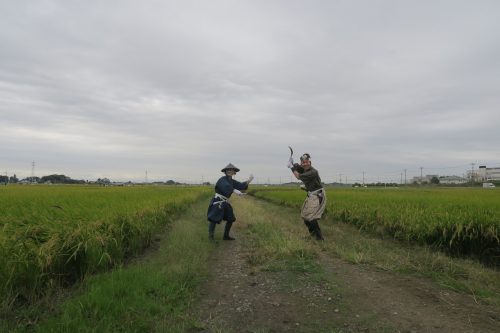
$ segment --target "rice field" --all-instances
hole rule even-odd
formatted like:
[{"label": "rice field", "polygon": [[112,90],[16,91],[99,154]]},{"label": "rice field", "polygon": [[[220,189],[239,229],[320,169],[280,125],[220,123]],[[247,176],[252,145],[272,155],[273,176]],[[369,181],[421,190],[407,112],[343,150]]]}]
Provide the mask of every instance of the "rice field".
[{"label": "rice field", "polygon": [[[391,236],[397,239],[429,245],[453,255],[477,257],[482,261],[495,265],[500,265],[500,189],[466,188],[389,188],[385,189],[367,188],[327,188],[327,215],[338,221],[353,224],[360,229]],[[300,208],[307,193],[297,188],[270,187],[253,190],[255,196],[278,204]]]},{"label": "rice field", "polygon": [[150,244],[154,235],[170,222],[176,214],[188,208],[190,204],[211,193],[211,189],[200,187],[139,186],[127,187],[64,186],[0,186],[0,298],[5,301],[29,301],[54,288],[70,284],[88,275],[122,263],[129,256],[139,252]]}]

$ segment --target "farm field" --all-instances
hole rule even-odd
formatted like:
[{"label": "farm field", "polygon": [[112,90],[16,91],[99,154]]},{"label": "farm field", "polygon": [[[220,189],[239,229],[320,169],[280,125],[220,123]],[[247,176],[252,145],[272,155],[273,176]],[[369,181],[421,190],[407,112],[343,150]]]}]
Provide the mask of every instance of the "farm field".
[{"label": "farm field", "polygon": [[[496,265],[500,264],[500,191],[496,189],[468,188],[395,188],[385,189],[363,188],[327,188],[327,211],[329,216],[336,220],[352,224],[361,229],[370,231],[421,244],[428,244],[454,255],[473,256],[485,262]],[[253,193],[256,197],[282,205],[300,208],[306,193],[298,188],[267,187],[254,189]]]},{"label": "farm field", "polygon": [[131,187],[62,186],[8,186],[0,188],[0,296],[5,307],[6,303],[31,301],[57,287],[69,285],[91,273],[98,272],[121,263],[125,258],[142,250],[150,244],[153,236],[164,226],[171,222],[175,215],[203,196],[208,194],[207,189],[200,187],[135,186]]},{"label": "farm field", "polygon": [[[206,210],[213,189],[168,187],[102,188],[62,187],[55,187],[55,192],[33,187],[48,195],[35,207],[58,206],[57,211],[69,209],[71,192],[93,193],[87,197],[75,194],[74,201],[83,202],[80,214],[87,217],[71,227],[70,214],[54,223],[67,233],[86,224],[95,226],[81,233],[92,239],[107,229],[98,229],[93,222],[103,215],[108,216],[109,230],[125,220],[134,225],[130,230],[143,230],[150,222],[158,223],[158,228],[150,228],[144,239],[130,260],[117,259],[81,272],[85,275],[69,288],[54,288],[55,292],[38,291],[41,297],[0,311],[0,331],[7,332],[269,332],[291,331],[296,332],[394,332],[398,331],[445,332],[495,331],[499,321],[500,290],[498,269],[485,267],[474,260],[452,258],[426,246],[412,245],[360,231],[357,226],[325,218],[321,225],[326,240],[319,242],[310,237],[300,218],[298,206],[286,207],[248,196],[230,198],[238,219],[231,232],[236,241],[222,241],[223,225],[216,228],[215,241],[209,241],[207,235]],[[63,280],[53,276],[54,285],[47,283],[48,288],[71,282],[65,274]],[[86,212],[84,206],[100,203],[100,212]],[[301,200],[305,192],[293,190]],[[130,201],[130,205],[118,208],[123,202]],[[45,225],[32,220],[32,225]],[[88,245],[101,244],[89,240]],[[140,251],[145,246],[149,246],[148,251]],[[21,230],[28,230],[23,223]]]}]

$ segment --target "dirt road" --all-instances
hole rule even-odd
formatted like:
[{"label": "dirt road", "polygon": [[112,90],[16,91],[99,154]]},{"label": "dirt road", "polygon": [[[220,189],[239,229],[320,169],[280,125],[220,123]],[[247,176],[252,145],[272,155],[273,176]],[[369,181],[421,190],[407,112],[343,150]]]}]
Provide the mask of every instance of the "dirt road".
[{"label": "dirt road", "polygon": [[[500,314],[494,306],[482,304],[469,295],[442,288],[429,279],[409,274],[386,272],[369,265],[353,264],[341,259],[307,236],[306,229],[298,220],[298,213],[291,209],[285,209],[247,197],[233,202],[238,220],[234,227],[235,241],[219,241],[213,246],[217,247],[211,264],[212,268],[209,279],[203,284],[194,312],[200,323],[197,331],[214,332],[500,332]],[[255,227],[266,224],[274,226],[272,230],[278,229],[283,240],[297,235],[306,248],[315,249],[312,269],[294,269],[289,265],[283,265],[273,269],[273,264],[263,265],[255,263],[254,256],[259,250],[255,241]],[[322,226],[325,236],[325,242],[335,242],[337,235],[334,225],[323,222]],[[267,245],[259,242],[258,247]]]}]

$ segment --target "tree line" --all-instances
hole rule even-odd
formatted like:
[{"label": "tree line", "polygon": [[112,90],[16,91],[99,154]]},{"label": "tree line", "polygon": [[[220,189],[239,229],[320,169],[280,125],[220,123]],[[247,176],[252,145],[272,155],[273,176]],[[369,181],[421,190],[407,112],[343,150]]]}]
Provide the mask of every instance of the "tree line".
[{"label": "tree line", "polygon": [[28,177],[21,180],[14,174],[13,176],[9,177],[4,175],[0,177],[0,182],[5,184],[10,183],[40,183],[45,184],[43,183],[62,184],[83,184],[87,182],[84,180],[76,180],[64,175],[60,175],[56,174],[41,177]]}]

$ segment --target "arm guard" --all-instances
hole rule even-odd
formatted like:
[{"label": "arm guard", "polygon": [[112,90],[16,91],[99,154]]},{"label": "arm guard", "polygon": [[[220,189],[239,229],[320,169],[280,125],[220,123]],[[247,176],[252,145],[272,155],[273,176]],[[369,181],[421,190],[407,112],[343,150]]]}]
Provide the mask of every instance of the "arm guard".
[{"label": "arm guard", "polygon": [[294,163],[293,167],[291,169],[292,171],[296,171],[300,173],[301,175],[304,171],[304,170],[302,166],[297,163]]}]

